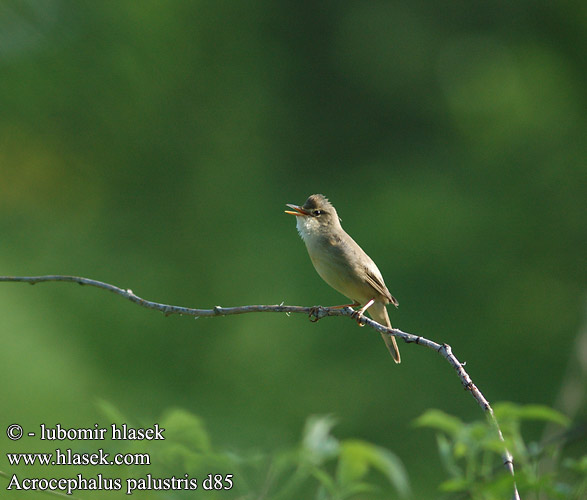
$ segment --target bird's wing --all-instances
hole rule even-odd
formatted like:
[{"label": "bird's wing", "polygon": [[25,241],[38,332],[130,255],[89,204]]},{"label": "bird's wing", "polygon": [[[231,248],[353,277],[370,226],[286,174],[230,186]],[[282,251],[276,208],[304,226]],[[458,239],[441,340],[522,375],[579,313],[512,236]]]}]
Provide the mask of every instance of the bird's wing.
[{"label": "bird's wing", "polygon": [[374,272],[370,269],[366,268],[365,270],[365,274],[367,282],[380,294],[384,296],[388,299],[390,303],[397,307],[399,304],[397,300],[391,295],[389,291],[385,285],[381,276],[379,272]]},{"label": "bird's wing", "polygon": [[[385,284],[381,273],[374,262],[362,249],[347,233],[343,231],[344,236],[329,239],[330,251],[330,255],[340,261],[344,266],[348,266],[360,275],[356,277],[364,279],[378,295],[382,295],[391,303],[397,307],[398,302],[390,293]],[[357,296],[352,298],[357,301]],[[364,272],[360,273],[361,267]],[[354,262],[354,265],[349,264]]]}]

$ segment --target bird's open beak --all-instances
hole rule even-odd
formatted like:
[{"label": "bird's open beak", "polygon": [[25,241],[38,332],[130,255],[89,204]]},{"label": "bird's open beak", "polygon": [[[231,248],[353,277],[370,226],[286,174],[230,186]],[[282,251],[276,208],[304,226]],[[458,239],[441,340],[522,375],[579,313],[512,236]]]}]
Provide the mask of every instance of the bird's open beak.
[{"label": "bird's open beak", "polygon": [[285,211],[285,213],[297,216],[307,216],[311,214],[305,210],[301,207],[296,205],[291,204],[287,204],[285,205],[293,209],[295,211]]}]

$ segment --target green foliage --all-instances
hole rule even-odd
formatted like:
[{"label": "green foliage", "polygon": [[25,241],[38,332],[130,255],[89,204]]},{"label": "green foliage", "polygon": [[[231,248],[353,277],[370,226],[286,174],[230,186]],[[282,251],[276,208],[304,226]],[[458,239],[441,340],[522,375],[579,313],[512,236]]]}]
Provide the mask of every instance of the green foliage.
[{"label": "green foliage", "polygon": [[[199,489],[202,481],[209,474],[231,474],[235,485],[230,490],[207,491],[208,498],[225,498],[281,500],[305,498],[314,498],[318,500],[332,500],[389,498],[392,486],[398,498],[410,497],[410,485],[404,466],[397,456],[388,450],[365,441],[353,439],[339,440],[331,433],[336,421],[330,416],[313,416],[308,418],[299,444],[288,449],[275,452],[271,454],[223,451],[214,446],[200,418],[182,409],[167,410],[159,424],[165,428],[165,441],[159,444],[151,454],[152,464],[142,472],[163,477],[182,471],[198,479]],[[176,491],[173,497],[190,497],[190,492]],[[125,452],[135,451],[131,445]]]},{"label": "green foliage", "polygon": [[[231,474],[235,485],[229,490],[206,492],[211,497],[278,500],[309,498],[320,500],[370,499],[396,497],[411,498],[411,488],[407,473],[402,462],[394,453],[380,446],[358,439],[338,439],[332,432],[337,420],[331,416],[311,416],[307,420],[298,445],[269,453],[226,451],[215,446],[202,420],[184,409],[169,409],[160,420],[160,425],[165,428],[165,440],[151,452],[152,464],[142,472],[164,477],[182,471],[200,481],[209,474]],[[494,500],[511,497],[514,485],[514,479],[503,466],[504,445],[514,455],[515,468],[515,483],[523,498],[544,498],[566,500],[580,500],[587,491],[587,454],[576,458],[562,455],[562,439],[545,443],[526,442],[522,435],[522,423],[527,422],[540,422],[554,425],[566,432],[571,426],[569,419],[553,409],[538,405],[519,405],[511,403],[495,404],[494,411],[505,439],[505,443],[498,438],[496,428],[489,419],[466,422],[457,417],[435,409],[428,410],[415,420],[415,426],[437,430],[436,438],[441,462],[448,475],[438,488],[445,498]],[[100,407],[110,419],[128,420],[110,403],[100,402]],[[172,497],[189,497],[189,492],[177,491]],[[124,452],[136,451],[132,444]],[[156,497],[158,492],[148,492]]]},{"label": "green foliage", "polygon": [[567,457],[560,460],[558,456],[562,443],[558,440],[550,445],[535,443],[526,443],[522,435],[522,423],[526,421],[537,421],[554,424],[566,430],[571,424],[567,417],[548,407],[537,405],[519,405],[511,403],[495,404],[494,412],[504,436],[505,443],[499,439],[494,425],[489,420],[466,423],[456,417],[437,410],[428,410],[415,421],[415,426],[432,428],[437,431],[437,443],[441,461],[449,476],[440,486],[440,490],[451,497],[490,500],[508,497],[512,492],[514,480],[503,466],[502,455],[506,446],[514,458],[516,484],[523,498],[538,498],[533,495],[542,495],[554,499],[583,499],[587,485],[587,454],[577,459]]}]

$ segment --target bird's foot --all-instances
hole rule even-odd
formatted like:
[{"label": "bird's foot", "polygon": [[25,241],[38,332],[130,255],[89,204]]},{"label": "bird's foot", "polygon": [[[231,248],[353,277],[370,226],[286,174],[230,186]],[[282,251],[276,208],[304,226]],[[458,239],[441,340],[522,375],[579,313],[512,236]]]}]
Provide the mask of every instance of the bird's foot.
[{"label": "bird's foot", "polygon": [[351,315],[352,318],[355,319],[360,327],[364,327],[365,325],[362,320],[363,320],[363,314],[362,310],[355,310]]},{"label": "bird's foot", "polygon": [[318,305],[319,306],[314,306],[310,308],[309,315],[309,320],[312,322],[316,322],[321,319],[324,315],[324,313],[322,312],[324,308],[322,306]]},{"label": "bird's foot", "polygon": [[374,299],[371,299],[362,307],[358,310],[354,311],[351,315],[352,319],[353,317],[361,327],[366,326],[363,322],[363,316],[365,311],[375,302]]}]

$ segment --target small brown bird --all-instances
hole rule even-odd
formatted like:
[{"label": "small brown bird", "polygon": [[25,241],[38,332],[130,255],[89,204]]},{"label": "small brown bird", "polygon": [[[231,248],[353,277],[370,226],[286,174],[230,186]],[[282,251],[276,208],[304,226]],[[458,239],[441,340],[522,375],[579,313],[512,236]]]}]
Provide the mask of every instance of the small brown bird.
[{"label": "small brown bird", "polygon": [[[343,229],[334,206],[322,194],[314,194],[307,199],[303,206],[288,204],[286,205],[294,210],[285,212],[297,216],[297,229],[305,243],[310,257],[317,272],[330,286],[354,302],[351,306],[362,306],[357,312],[358,320],[367,309],[373,319],[384,326],[391,327],[386,305],[391,303],[397,307],[399,302],[389,293],[381,274],[375,263]],[[400,364],[401,358],[395,337],[381,334],[395,362]]]}]

